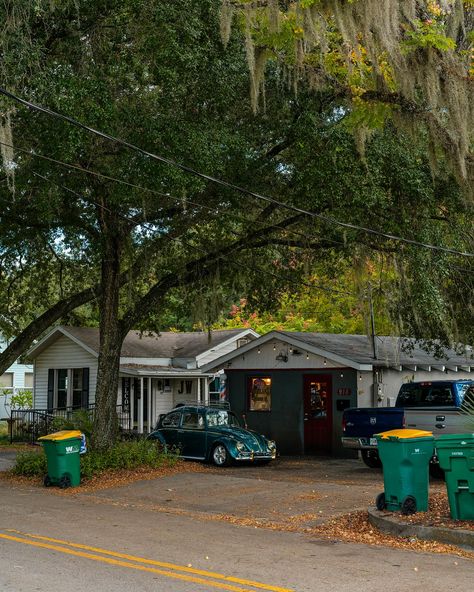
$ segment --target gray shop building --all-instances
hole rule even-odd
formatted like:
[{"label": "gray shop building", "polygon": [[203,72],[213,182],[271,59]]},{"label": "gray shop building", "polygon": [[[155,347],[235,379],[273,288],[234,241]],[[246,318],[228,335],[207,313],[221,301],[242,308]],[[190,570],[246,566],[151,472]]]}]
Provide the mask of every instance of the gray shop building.
[{"label": "gray shop building", "polygon": [[275,439],[281,454],[321,454],[344,456],[351,453],[342,449],[340,441],[342,433],[342,415],[345,408],[355,406],[393,406],[400,386],[405,382],[471,378],[474,365],[471,348],[466,346],[459,352],[446,349],[441,359],[427,352],[413,339],[385,336],[370,337],[358,335],[273,331],[216,359],[201,368],[205,372],[223,372],[227,396],[233,410],[240,416],[244,415],[249,427]]}]

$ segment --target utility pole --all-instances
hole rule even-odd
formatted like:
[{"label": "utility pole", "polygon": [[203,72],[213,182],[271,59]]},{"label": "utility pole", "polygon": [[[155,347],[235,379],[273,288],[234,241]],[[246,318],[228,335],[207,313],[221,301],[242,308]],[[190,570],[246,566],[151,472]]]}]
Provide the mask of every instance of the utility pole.
[{"label": "utility pole", "polygon": [[371,328],[372,352],[372,356],[374,360],[378,360],[377,345],[376,341],[375,324],[374,309],[373,304],[372,291],[372,287],[370,281],[368,284],[369,302],[370,310]]}]

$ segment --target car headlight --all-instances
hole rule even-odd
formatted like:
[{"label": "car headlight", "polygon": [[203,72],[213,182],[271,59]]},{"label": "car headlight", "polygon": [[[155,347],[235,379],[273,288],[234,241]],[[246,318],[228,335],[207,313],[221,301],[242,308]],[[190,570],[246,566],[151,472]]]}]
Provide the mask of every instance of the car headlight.
[{"label": "car headlight", "polygon": [[270,451],[272,451],[276,450],[276,445],[275,441],[271,440],[270,439],[267,443],[267,446]]},{"label": "car headlight", "polygon": [[236,443],[236,448],[239,452],[243,452],[246,451],[246,447],[242,442],[238,441]]}]

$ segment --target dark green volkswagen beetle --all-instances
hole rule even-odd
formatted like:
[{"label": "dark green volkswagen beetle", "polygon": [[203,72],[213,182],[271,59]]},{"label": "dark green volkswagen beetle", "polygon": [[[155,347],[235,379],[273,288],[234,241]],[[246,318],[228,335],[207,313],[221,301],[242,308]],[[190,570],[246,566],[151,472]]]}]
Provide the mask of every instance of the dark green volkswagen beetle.
[{"label": "dark green volkswagen beetle", "polygon": [[234,413],[227,409],[212,407],[186,405],[175,409],[161,417],[156,430],[149,435],[149,439],[157,439],[166,446],[179,448],[181,456],[188,459],[204,460],[212,462],[218,466],[225,466],[234,461],[268,462],[276,457],[276,447],[275,442],[256,432],[242,427]]}]

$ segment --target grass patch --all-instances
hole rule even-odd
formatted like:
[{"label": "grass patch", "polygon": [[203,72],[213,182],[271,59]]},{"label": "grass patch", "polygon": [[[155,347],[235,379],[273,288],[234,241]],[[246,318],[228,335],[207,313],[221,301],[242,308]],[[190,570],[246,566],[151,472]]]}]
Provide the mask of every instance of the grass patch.
[{"label": "grass patch", "polygon": [[[173,467],[179,458],[176,454],[164,450],[158,442],[150,440],[140,440],[128,442],[119,442],[105,451],[98,451],[92,450],[81,456],[81,479],[87,481],[108,471],[132,470],[144,468],[156,469],[162,467]],[[47,472],[46,457],[42,449],[36,451],[20,452],[17,456],[16,462],[11,471],[14,475],[30,477],[43,477]]]}]

